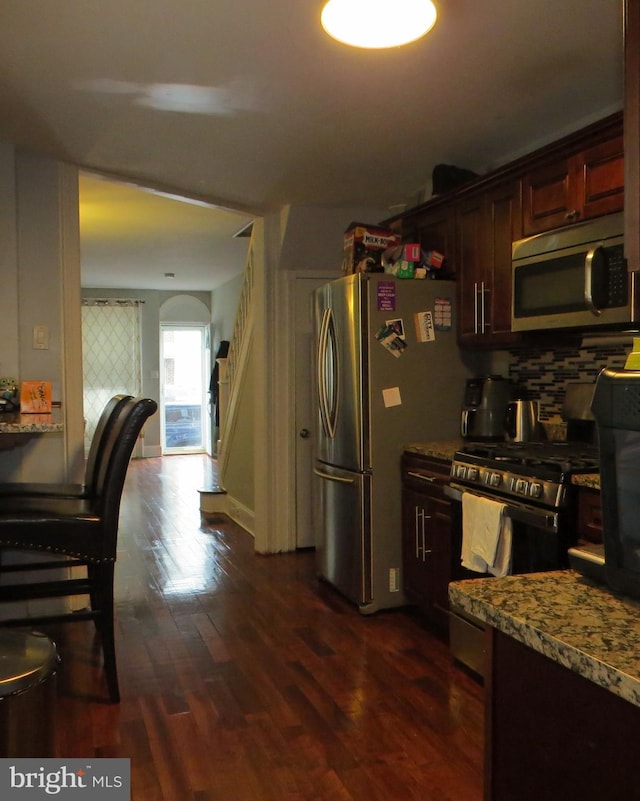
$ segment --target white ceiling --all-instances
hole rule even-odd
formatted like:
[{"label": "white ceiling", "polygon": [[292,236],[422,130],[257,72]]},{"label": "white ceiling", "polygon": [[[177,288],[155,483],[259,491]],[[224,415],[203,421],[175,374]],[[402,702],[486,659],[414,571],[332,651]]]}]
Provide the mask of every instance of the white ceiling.
[{"label": "white ceiling", "polygon": [[137,185],[109,180],[101,176],[83,171],[79,178],[82,287],[103,288],[208,291],[232,279],[245,268],[249,238],[234,236],[250,225],[252,217],[178,197],[174,198],[141,189]]},{"label": "white ceiling", "polygon": [[[104,173],[241,212],[221,222],[225,254],[212,263],[212,243],[179,231],[169,244],[166,221],[152,229],[143,214],[137,238],[135,198],[157,205],[160,197],[87,179],[82,188],[95,201],[120,206],[123,232],[95,233],[86,216],[83,226],[83,259],[88,275],[102,286],[124,264],[131,279],[144,256],[155,261],[145,280],[166,272],[184,273],[185,288],[212,288],[220,262],[231,263],[247,241],[227,238],[254,215],[285,203],[339,207],[353,205],[394,208],[416,199],[428,184],[435,163],[449,163],[483,172],[622,107],[622,0],[436,0],[440,18],[429,36],[404,48],[382,51],[352,50],[328,38],[318,25],[322,0],[272,0],[268,3],[218,0],[4,0],[0,5],[0,139]],[[196,213],[215,229],[215,212],[165,199],[174,225]],[[203,265],[205,278],[195,279],[187,265]]]}]

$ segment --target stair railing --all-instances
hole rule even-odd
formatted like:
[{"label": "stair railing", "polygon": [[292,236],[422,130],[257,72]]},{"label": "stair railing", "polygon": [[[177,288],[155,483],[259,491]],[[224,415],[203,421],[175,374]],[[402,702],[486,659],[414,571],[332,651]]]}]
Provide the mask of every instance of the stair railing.
[{"label": "stair railing", "polygon": [[239,389],[244,369],[247,365],[254,313],[253,307],[254,265],[252,242],[248,251],[246,267],[236,317],[226,360],[226,401],[224,415],[220,420],[220,435],[217,459],[219,474],[223,479],[228,457],[228,449],[233,437],[233,432],[237,422],[238,415]]}]

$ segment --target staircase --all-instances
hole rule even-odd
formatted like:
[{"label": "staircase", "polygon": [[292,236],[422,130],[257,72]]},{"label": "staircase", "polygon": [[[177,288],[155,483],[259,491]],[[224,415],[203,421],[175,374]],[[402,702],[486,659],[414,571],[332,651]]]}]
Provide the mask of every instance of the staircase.
[{"label": "staircase", "polygon": [[229,456],[229,449],[238,420],[239,388],[243,372],[247,365],[254,317],[253,306],[254,269],[253,238],[250,244],[237,313],[226,359],[219,359],[219,437],[217,449],[218,480],[200,490],[200,511],[204,517],[227,512],[227,500],[226,491],[223,486],[223,480]]},{"label": "staircase", "polygon": [[[218,455],[218,467],[220,476],[224,477],[225,469],[227,465],[230,444],[233,439],[234,430],[238,422],[239,387],[243,372],[247,365],[254,319],[253,296],[254,279],[253,238],[249,248],[243,284],[226,363],[221,371],[220,380],[221,407],[220,412],[220,437]],[[225,376],[223,384],[222,378],[223,372]]]}]

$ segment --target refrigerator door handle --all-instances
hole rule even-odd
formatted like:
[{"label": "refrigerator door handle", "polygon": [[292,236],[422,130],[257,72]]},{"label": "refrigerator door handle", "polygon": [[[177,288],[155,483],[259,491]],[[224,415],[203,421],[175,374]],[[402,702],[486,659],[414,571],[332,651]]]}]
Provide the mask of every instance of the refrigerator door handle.
[{"label": "refrigerator door handle", "polygon": [[347,484],[354,484],[355,480],[353,479],[341,477],[329,474],[322,471],[314,467],[314,473],[321,478],[340,483]]},{"label": "refrigerator door handle", "polygon": [[[338,384],[337,377],[337,356],[334,325],[332,312],[330,308],[326,308],[323,313],[318,340],[317,379],[320,416],[323,428],[327,437],[334,439],[336,429],[337,405],[338,400],[336,396]],[[332,360],[331,371],[329,370],[328,359]]]}]

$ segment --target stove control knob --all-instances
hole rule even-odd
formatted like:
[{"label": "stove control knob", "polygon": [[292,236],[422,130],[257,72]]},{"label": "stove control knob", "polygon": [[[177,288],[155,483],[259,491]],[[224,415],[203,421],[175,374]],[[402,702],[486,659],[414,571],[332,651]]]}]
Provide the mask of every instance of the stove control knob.
[{"label": "stove control knob", "polygon": [[517,479],[515,485],[515,493],[526,495],[528,488],[528,482],[522,479]]},{"label": "stove control knob", "polygon": [[467,472],[467,476],[468,480],[473,481],[477,481],[478,479],[478,469],[474,467],[469,467]]},{"label": "stove control knob", "polygon": [[491,474],[489,480],[489,485],[494,488],[499,487],[502,481],[502,474],[495,472]]},{"label": "stove control knob", "polygon": [[541,497],[543,489],[541,483],[532,482],[529,488],[529,497],[537,499]]},{"label": "stove control knob", "polygon": [[466,477],[467,472],[467,468],[463,465],[458,465],[456,469],[456,478],[463,479]]}]

